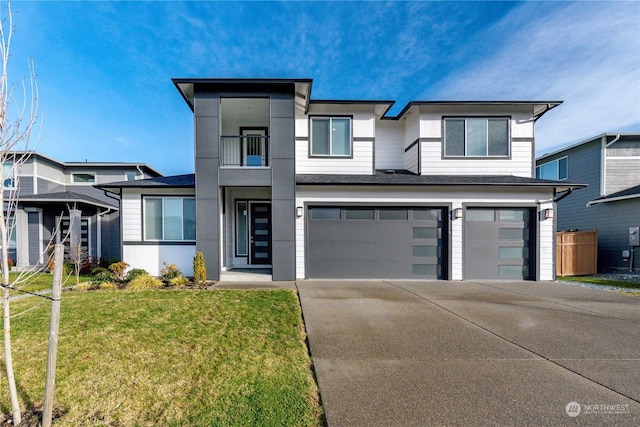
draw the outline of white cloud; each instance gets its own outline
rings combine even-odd
[[[436,95],[443,99],[500,99],[565,100],[564,104],[541,119],[537,126],[537,143],[538,155],[556,146],[580,140],[606,132],[634,128],[640,131],[640,6],[638,2],[606,2],[600,3],[582,2],[578,3],[527,3],[512,12],[486,32],[480,40],[480,44],[492,43],[497,47],[494,54],[477,62],[468,64],[459,72],[446,79]]]

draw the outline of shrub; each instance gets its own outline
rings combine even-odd
[[[98,288],[101,290],[113,290],[117,289],[117,287],[115,283],[111,282],[104,282],[100,284]]]
[[[124,281],[124,273],[126,269],[126,268],[130,265],[125,262],[121,261],[120,262],[116,262],[109,265],[108,269],[114,274],[116,279],[120,281]]]
[[[189,284],[190,282],[188,278],[184,276],[180,275],[171,279],[169,282],[170,285],[175,286],[185,286]]]
[[[125,277],[125,281],[127,281],[128,282],[141,275],[147,275],[149,274],[146,270],[138,268],[135,268],[128,271]]]
[[[163,262],[164,267],[161,271],[161,274],[162,280],[168,283],[171,279],[181,276],[183,275],[175,264],[168,264],[165,262]]]
[[[107,268],[98,266],[99,267],[95,267],[91,272],[91,275],[96,275],[96,274],[108,271]]]
[[[65,262],[63,265],[63,276],[68,276],[74,273],[75,269],[75,267],[74,263],[69,262]]]
[[[112,272],[108,271],[103,271],[94,275],[91,279],[91,284],[94,285],[99,285],[106,282],[113,283],[117,280],[115,276]]]
[[[92,285],[88,283],[81,283],[77,285],[72,289],[79,291],[86,291],[91,289],[92,287]]]
[[[128,289],[139,290],[145,290],[157,288],[162,287],[163,283],[159,279],[147,274],[145,275],[140,275],[136,277],[130,281],[127,287]]]
[[[203,253],[199,251],[195,254],[193,265],[195,282],[199,284],[205,282],[206,282],[206,267]]]

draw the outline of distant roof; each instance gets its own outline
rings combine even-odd
[[[182,175],[178,175],[162,177],[157,177],[139,180],[129,181],[124,181],[95,185],[94,187],[101,189],[126,188],[186,188],[195,187],[195,174],[186,174]]]
[[[604,196],[589,202],[588,201],[587,206],[591,206],[596,204],[613,202],[617,201],[633,199],[640,198],[640,185],[639,185],[605,196]]]
[[[569,189],[581,188],[587,185],[532,178],[527,178],[508,175],[501,176],[479,175],[417,175],[407,170],[376,170],[374,175],[345,175],[305,174],[296,174],[296,184],[303,185],[464,185],[515,186],[538,187],[553,187],[558,188],[562,191]]]
[[[91,168],[104,167],[138,167],[146,169],[151,175],[162,176],[163,174],[145,163],[131,162],[87,162],[89,161],[81,162],[64,162],[35,151],[15,151],[14,154],[18,155],[27,154],[45,159],[50,162],[58,164],[64,167],[81,167],[85,168],[87,167]]]
[[[618,136],[635,136],[640,137],[640,132],[607,132],[581,141],[576,143],[570,144],[566,146],[557,149],[549,153],[546,153],[538,157],[537,157],[536,161],[544,159],[574,148],[594,141],[602,139],[604,137],[612,137],[614,138]]]
[[[29,202],[48,203],[64,203],[69,204],[76,203],[111,209],[117,209],[117,206],[108,203],[89,196],[68,191],[66,192],[60,192],[39,194],[20,196],[18,201],[21,203]]]

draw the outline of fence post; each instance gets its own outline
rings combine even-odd
[[[54,266],[52,288],[52,299],[50,320],[49,343],[47,359],[46,377],[44,403],[42,423],[42,427],[50,427],[52,423],[55,381],[55,376],[57,356],[58,335],[60,314],[63,265],[64,246],[56,243],[54,253]]]

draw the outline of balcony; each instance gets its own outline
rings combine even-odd
[[[221,162],[221,166],[252,167],[269,167],[269,135],[243,135],[241,136],[220,136]]]

